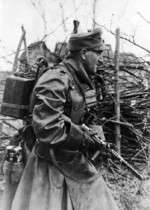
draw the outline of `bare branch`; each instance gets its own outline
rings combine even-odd
[[[41,13],[39,10],[36,4],[36,2],[35,4],[33,0],[31,0],[32,5],[34,6],[40,16],[43,20],[44,26],[45,31],[47,31],[47,23],[44,12],[43,8],[39,0],[38,3],[40,7]]]
[[[52,31],[50,33],[46,34],[45,35],[41,40],[42,41],[48,36],[52,34],[62,25],[64,24],[62,23],[68,20],[68,19],[74,15],[74,13],[76,13],[80,7],[82,3],[82,0],[81,3],[77,6],[79,7],[75,7],[77,8],[67,17]]]
[[[14,50],[4,46],[0,46],[0,48],[3,48],[4,50],[8,50],[12,52],[12,53],[16,53]]]
[[[40,1],[37,2],[39,3],[41,10],[42,14],[41,15],[42,18],[44,23],[45,33],[47,30],[47,22],[45,17],[45,13]]]
[[[113,13],[111,19],[110,29],[110,31],[112,26],[114,15]]]
[[[120,36],[120,38],[136,46],[149,53],[150,53],[150,50],[149,50],[146,48],[142,46],[135,42],[134,37],[135,36],[132,36],[133,42],[132,40],[122,36]],[[116,35],[114,32],[108,29],[104,26],[97,23],[96,22],[97,25],[105,29],[105,30],[113,35]]]
[[[76,5],[75,0],[72,0],[73,6],[75,11],[77,9]]]
[[[59,3],[61,11],[61,16],[64,30],[65,35],[66,37],[67,28],[65,23],[65,19],[63,5],[61,1]]]
[[[94,19],[93,24],[93,30],[95,28],[96,22],[95,23],[96,15],[96,6],[97,0],[93,0],[93,21]]]
[[[150,24],[150,21],[146,20],[141,14],[142,13],[138,12],[136,13],[145,21],[149,24]]]

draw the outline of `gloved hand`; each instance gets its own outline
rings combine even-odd
[[[85,131],[83,134],[83,144],[82,142],[83,148],[84,148],[89,151],[94,151],[96,147],[94,140],[87,134],[86,133]]]
[[[108,152],[104,151],[103,150],[100,154],[99,158],[103,160],[110,159],[111,158],[111,154]]]
[[[97,135],[99,136],[98,132],[95,128],[96,126],[95,125],[91,125],[90,128],[90,136],[85,130],[83,133],[83,148],[89,151],[90,152],[94,152],[96,148],[96,146],[95,142],[92,138],[92,136]]]
[[[101,146],[101,150],[99,147],[99,152],[97,152],[93,155],[92,160],[93,158],[93,162],[94,162],[98,161],[103,162],[109,159],[112,159],[112,157],[111,153],[102,147]],[[113,150],[115,150],[115,145],[113,143],[109,143],[109,148]]]
[[[116,150],[116,147],[114,143],[109,143],[110,149],[115,150]]]

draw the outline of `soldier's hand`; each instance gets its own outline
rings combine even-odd
[[[83,139],[83,147],[88,150],[91,151],[95,150],[96,146],[94,141],[91,137],[91,135],[90,137],[87,133],[86,135],[86,132],[84,132]]]

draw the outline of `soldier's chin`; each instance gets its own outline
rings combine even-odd
[[[95,67],[93,71],[93,74],[96,74],[97,70],[97,65],[95,65]]]
[[[95,75],[97,72],[97,70],[95,68],[92,72],[91,70],[91,75]]]
[[[96,65],[95,67],[91,68],[86,71],[88,74],[89,75],[95,75],[97,71]]]

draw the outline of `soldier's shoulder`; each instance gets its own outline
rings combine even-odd
[[[58,83],[59,81],[62,82],[67,85],[67,84],[71,82],[69,82],[70,79],[68,74],[67,71],[66,67],[62,64],[58,64],[60,65],[56,65],[52,67],[42,75],[38,82],[38,84],[49,82],[56,80],[57,80]]]
[[[63,76],[67,75],[67,70],[64,64],[63,63],[59,63],[61,64],[54,65],[46,72],[44,76],[49,76],[47,75],[52,76],[56,76],[54,75],[58,76],[62,76],[65,75]]]

